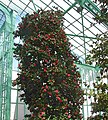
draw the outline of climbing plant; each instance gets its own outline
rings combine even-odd
[[[13,86],[18,85],[19,87],[19,91],[21,91],[24,93],[20,95],[21,100],[22,100],[26,103],[31,114],[25,116],[30,118],[28,119],[31,120],[45,120],[49,119],[54,120],[52,119],[61,120],[70,120],[68,119],[76,120],[74,119],[81,120],[82,118],[81,111],[81,106],[83,105],[84,99],[83,95],[84,93],[81,87],[81,83],[80,76],[78,69],[74,63],[74,62],[79,60],[71,53],[71,44],[65,34],[63,27],[63,12],[57,9],[55,10],[48,10],[46,11],[42,10],[38,10],[38,13],[34,12],[33,14],[28,14],[24,17],[22,18],[22,22],[18,24],[18,28],[14,33],[14,38],[19,37],[22,42],[22,44],[13,44],[15,45],[14,52],[14,56],[19,62],[18,68],[19,68],[18,78],[17,79],[13,81]]]
[[[108,18],[107,20],[108,16],[108,0],[94,0],[94,2],[98,4],[99,2],[100,13],[97,14],[95,18],[96,21],[100,23],[102,23],[102,22],[106,24],[108,24]]]
[[[99,35],[97,35],[97,40],[92,42],[94,43],[91,45],[92,49],[90,53],[87,57],[87,61],[85,61],[89,64],[95,63],[95,65],[100,67],[100,74],[97,78],[97,82],[93,83],[93,87],[94,86],[91,93],[90,92],[90,96],[92,96],[94,100],[95,101],[91,103],[92,107],[92,116],[89,117],[88,120],[107,120],[108,118],[108,31],[106,31],[106,32]],[[93,2],[98,3],[99,3],[99,7],[101,12],[95,16],[95,20],[99,23],[102,23],[108,25],[108,0],[96,0]]]
[[[92,95],[90,92],[90,96],[93,96],[94,102],[91,103],[92,107],[92,116],[87,119],[90,120],[98,120],[102,119],[103,120],[107,120],[108,118],[108,32],[104,32],[106,33],[97,36],[97,41],[93,42],[93,44],[91,46],[92,48],[90,56],[89,54],[87,58],[87,63],[92,64],[94,61],[97,67],[98,65],[100,68],[100,74],[97,78],[96,82],[93,83],[93,87],[94,86],[92,90]],[[95,114],[97,115],[94,115]]]

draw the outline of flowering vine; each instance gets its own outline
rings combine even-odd
[[[82,116],[80,111],[82,105],[84,101],[83,95],[84,93],[81,87],[80,75],[76,66],[74,63],[77,59],[71,52],[71,45],[63,29],[63,15],[62,11],[58,10],[49,10],[45,11],[43,10],[39,10],[36,14],[34,11],[34,13],[30,15],[28,14],[23,18],[21,23],[19,23],[18,28],[19,29],[14,32],[14,38],[19,37],[23,44],[15,44],[14,56],[19,62],[18,69],[19,67],[20,71],[18,74],[18,78],[14,81],[13,80],[13,85],[18,85],[20,91],[23,91],[23,94],[20,95],[22,101],[23,100],[28,106],[28,110],[32,113],[29,115],[25,115],[31,120],[38,120],[55,119],[61,120],[66,119],[64,120],[71,119],[77,119],[81,120]]]

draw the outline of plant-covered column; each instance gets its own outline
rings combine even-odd
[[[82,116],[80,111],[82,105],[84,101],[83,95],[83,91],[81,88],[80,79],[80,75],[74,62],[77,61],[77,58],[71,54],[71,45],[65,34],[64,30],[63,29],[63,13],[59,10],[46,10],[48,11],[39,10],[38,13],[34,13],[30,15],[28,14],[23,18],[21,23],[19,23],[18,30],[14,33],[15,37],[20,37],[20,38],[23,43],[24,44],[15,44],[15,47],[14,54],[17,60],[19,60],[19,64],[18,66],[20,70],[18,74],[18,78],[13,82],[13,85],[19,85],[19,90],[24,92],[20,96],[22,101],[23,100],[28,106],[29,111],[30,110],[31,114],[27,115],[30,119],[31,120],[39,120],[37,119],[44,120],[48,119],[54,120],[52,119],[60,120],[73,119],[73,120],[77,119],[81,120]]]

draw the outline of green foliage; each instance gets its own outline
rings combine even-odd
[[[108,115],[106,114],[102,114],[104,115],[98,114],[100,115],[95,115],[94,117],[92,116],[87,119],[88,120],[108,120]]]
[[[20,71],[18,74],[18,78],[13,82],[13,85],[19,85],[19,90],[24,92],[20,96],[23,101],[28,105],[28,109],[30,110],[31,114],[26,116],[27,118],[28,116],[30,120],[46,120],[51,119],[51,120],[55,119],[59,120],[62,119],[79,119],[81,120],[82,117],[80,113],[81,107],[84,101],[84,97],[83,96],[84,92],[81,88],[80,79],[80,75],[75,64],[73,63],[78,60],[77,59],[71,52],[71,45],[64,32],[62,24],[63,24],[63,15],[61,11],[59,10],[48,10],[46,11],[40,10],[36,13],[30,15],[28,14],[23,18],[21,23],[19,23],[18,29],[14,34],[15,37],[20,37],[21,40],[23,44],[15,44],[14,56],[19,62],[18,69],[19,67]]]
[[[101,69],[102,67],[102,70],[106,68],[106,71],[108,67],[107,63],[108,65],[108,32],[106,32],[103,34],[97,35],[97,40],[95,41],[93,41],[92,45],[89,45],[93,48],[92,49],[90,52],[91,54],[87,56],[86,61],[86,63],[91,64],[94,62],[96,62],[96,64],[98,67],[99,65]]]
[[[97,77],[97,80],[95,80],[99,82],[93,83],[94,87],[91,91],[93,91],[91,92],[93,93],[88,95],[93,96],[94,101],[95,102],[91,103],[92,107],[92,114],[96,113],[96,115],[89,117],[88,120],[98,120],[102,119],[103,120],[107,120],[108,116],[108,84],[104,82],[106,78],[107,81],[108,79],[108,32],[104,32],[106,33],[97,36],[97,41],[93,42],[92,46],[91,44],[92,49],[90,53],[92,54],[88,55],[86,62],[89,64],[92,64],[94,62],[97,64],[95,65],[100,67],[100,77]]]
[[[108,84],[104,82],[106,78],[107,81],[108,80],[108,32],[106,32],[102,34],[97,36],[97,41],[93,42],[94,43],[90,46],[92,47],[91,54],[87,56],[87,60],[85,61],[89,64],[92,64],[94,62],[97,64],[95,65],[100,67],[100,79],[98,76],[99,81],[98,83],[94,83],[94,87],[92,91],[92,94],[89,96],[93,96],[94,100],[94,102],[92,104],[92,116],[87,119],[90,120],[98,120],[102,119],[103,120],[107,120],[108,118]],[[101,13],[97,14],[95,18],[95,20],[99,23],[106,23],[104,24],[108,25],[108,0],[95,0],[96,3],[100,3],[100,7]],[[95,112],[98,115],[94,115]]]
[[[100,23],[104,23],[108,25],[108,0],[95,0],[95,3],[99,3],[100,5],[99,4],[101,12],[102,13],[97,14],[95,18],[96,21]]]
[[[92,113],[96,113],[102,111],[100,112],[108,113],[108,93],[107,95],[108,88],[108,84],[106,84],[102,82],[99,83],[101,84],[98,84],[94,83],[95,92],[93,93],[94,99],[94,103],[92,103],[92,107],[93,109]]]

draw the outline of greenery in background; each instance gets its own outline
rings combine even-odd
[[[100,5],[101,14],[100,12],[95,18],[96,21],[100,23],[104,22],[104,23],[108,25],[108,0],[94,0],[95,3],[99,3]]]
[[[27,14],[23,19],[22,17],[22,21],[18,26],[18,30],[16,30],[14,34],[15,38],[19,37],[23,44],[15,44],[14,55],[14,56],[19,62],[18,69],[19,67],[20,71],[18,74],[18,78],[17,79],[13,81],[13,86],[18,85],[19,87],[19,91],[23,91],[23,94],[20,95],[22,101],[23,100],[28,106],[28,111],[29,109],[31,113],[30,115],[26,115],[26,117],[29,117],[29,120],[51,120],[49,119],[54,120],[54,119],[59,120],[76,120],[74,119],[81,120],[82,116],[80,111],[82,105],[84,101],[84,96],[83,98],[84,93],[81,87],[80,80],[80,75],[78,71],[78,69],[74,63],[77,59],[71,52],[71,45],[65,34],[64,30],[63,29],[63,14],[60,10],[56,9],[55,11],[53,10],[46,10],[48,11],[39,10],[38,13],[30,14],[32,15]]]
[[[92,95],[90,91],[90,96],[93,96],[94,102],[92,104],[92,114],[96,113],[98,114],[93,117],[92,115],[89,119],[88,117],[88,120],[100,120],[102,117],[102,120],[108,119],[108,84],[104,82],[107,78],[108,81],[108,34],[107,32],[103,34],[98,36],[97,41],[92,43],[94,44],[90,46],[92,47],[91,53],[92,54],[87,57],[87,61],[85,61],[89,64],[92,64],[94,62],[97,64],[95,65],[100,67],[100,76],[98,76],[96,81],[98,82],[93,83],[94,89],[93,87],[92,93]],[[100,113],[101,111],[101,115]]]
[[[89,64],[93,64],[91,63],[95,62],[97,67],[98,65],[100,68],[100,76],[98,76],[96,81],[98,82],[93,83],[93,87],[94,86],[90,93],[90,97],[92,96],[94,100],[94,101],[95,102],[91,103],[92,107],[92,116],[89,117],[88,120],[108,120],[108,32],[105,32],[105,33],[98,35],[97,36],[97,41],[94,41],[92,45],[91,44],[92,49],[90,53],[91,53],[91,54],[87,56],[87,60],[85,61]],[[95,20],[100,23],[103,23],[108,24],[108,0],[95,0],[95,2],[100,2],[101,6],[100,5],[101,13],[101,14],[96,16]],[[106,79],[107,83],[105,81]]]

